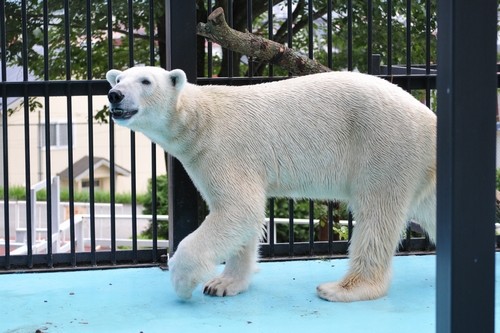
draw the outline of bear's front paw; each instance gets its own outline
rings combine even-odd
[[[194,258],[183,251],[179,251],[169,260],[169,269],[171,276],[171,280],[175,291],[178,296],[183,299],[187,299],[191,298],[193,290],[201,283],[207,280],[213,270],[215,270],[215,266],[206,261],[200,260],[200,258]]]
[[[317,289],[318,296],[323,299],[334,302],[348,302],[377,299],[385,295],[388,289],[388,284],[384,283],[376,283],[356,278],[347,278],[339,282],[335,282],[325,283],[318,286]]]
[[[207,295],[223,297],[228,296],[233,296],[238,294],[248,289],[249,282],[244,279],[239,279],[232,277],[222,275],[213,279],[206,284],[203,292]]]

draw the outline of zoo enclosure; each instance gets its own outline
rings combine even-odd
[[[115,178],[115,127],[112,121],[105,125],[97,125],[91,118],[106,119],[106,110],[96,103],[95,97],[107,95],[110,86],[103,78],[107,69],[129,67],[142,64],[184,69],[191,81],[200,84],[250,84],[283,79],[290,75],[287,71],[221,48],[193,34],[194,15],[177,15],[196,11],[198,21],[204,22],[215,6],[223,6],[230,25],[241,30],[245,29],[294,48],[336,70],[359,70],[382,77],[414,93],[430,107],[436,85],[435,58],[436,2],[429,0],[417,3],[409,1],[278,1],[270,2],[242,0],[222,2],[212,1],[198,1],[197,6],[175,2],[133,1],[82,2],[58,1],[44,1],[36,4],[28,1],[3,1],[0,8],[1,62],[2,148],[4,201],[3,236],[4,253],[0,258],[0,267],[6,269],[39,267],[155,263],[167,252],[164,241],[159,247],[158,232],[156,154],[152,143],[150,157],[152,185],[152,235],[151,248],[146,249],[139,247],[138,211],[133,209],[131,215],[131,248],[120,248],[117,242],[117,224]],[[9,108],[13,100],[23,101],[20,110],[26,121],[23,128],[25,183],[26,192],[33,187],[32,162],[30,142],[29,115],[32,107],[42,108],[44,123],[51,123],[52,99],[56,95],[66,99],[67,123],[71,124],[75,107],[74,96],[83,96],[87,101],[88,156],[95,156],[93,134],[96,126],[108,126],[109,140],[110,181],[109,226],[110,236],[108,249],[100,250],[96,233],[96,213],[94,196],[95,168],[89,163],[89,231],[90,245],[84,249],[76,242],[79,225],[74,203],[75,186],[69,182],[69,232],[71,241],[67,253],[57,253],[52,246],[59,232],[50,222],[46,226],[46,252],[42,254],[33,253],[34,237],[27,237],[25,255],[13,255],[14,245],[11,240],[15,232],[8,224],[12,214],[9,210],[9,161],[18,151],[9,141]],[[349,238],[353,228],[353,217],[349,215],[344,225],[339,225],[335,215],[336,203],[308,202],[301,225],[296,223],[293,201],[280,201],[287,209],[288,241],[281,243],[275,242],[276,228],[275,204],[277,199],[270,199],[268,239],[262,246],[262,255],[269,258],[299,256],[346,254],[348,240],[335,240],[334,226],[347,226]],[[172,249],[201,222],[205,214],[204,205],[183,169],[173,158],[168,162],[170,185],[170,244]],[[46,145],[44,150],[45,177],[48,182],[59,170],[52,170],[53,156],[50,143],[54,134],[51,126],[45,126],[43,135]],[[138,161],[136,155],[136,133],[129,134],[132,207],[138,206],[135,173]],[[402,243],[401,251],[429,249],[428,240],[423,236],[408,232]],[[26,232],[30,235],[34,233],[32,197],[26,196]],[[319,240],[318,217],[313,213],[318,206],[324,206],[323,215],[327,235]],[[57,213],[52,205],[53,189],[47,188],[46,216],[48,221]],[[69,179],[74,177],[74,156],[69,148],[66,156]],[[72,147],[74,135],[72,126],[67,126],[68,147]],[[303,229],[307,240],[295,241],[297,229]],[[34,97],[42,100],[42,106],[35,106]],[[18,68],[19,77],[13,76],[12,67]]]

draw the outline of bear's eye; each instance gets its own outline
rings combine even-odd
[[[149,81],[150,80],[144,79],[140,82],[144,85],[149,85],[152,83]]]
[[[117,85],[120,81],[120,79],[116,79],[116,80]]]

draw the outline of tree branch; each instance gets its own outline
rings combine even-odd
[[[212,12],[209,16],[206,24],[202,23],[198,24],[197,31],[198,35],[205,37],[210,41],[218,43],[223,47],[246,55],[250,57],[255,57],[262,61],[268,62],[279,66],[289,71],[295,75],[305,75],[315,73],[332,71],[330,69],[300,53],[283,45],[250,33],[244,33],[233,29],[228,26],[225,20],[223,9],[219,7]]]

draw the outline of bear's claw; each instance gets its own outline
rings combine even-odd
[[[222,275],[213,279],[206,284],[204,288],[203,293],[206,295],[223,297],[236,295],[244,291],[248,288],[249,282],[245,280],[240,280],[235,278]]]
[[[217,296],[218,289],[217,288],[213,288],[208,286],[205,286],[203,293],[206,295],[213,296]],[[222,298],[223,297],[227,296],[227,292],[225,289],[222,294]]]

